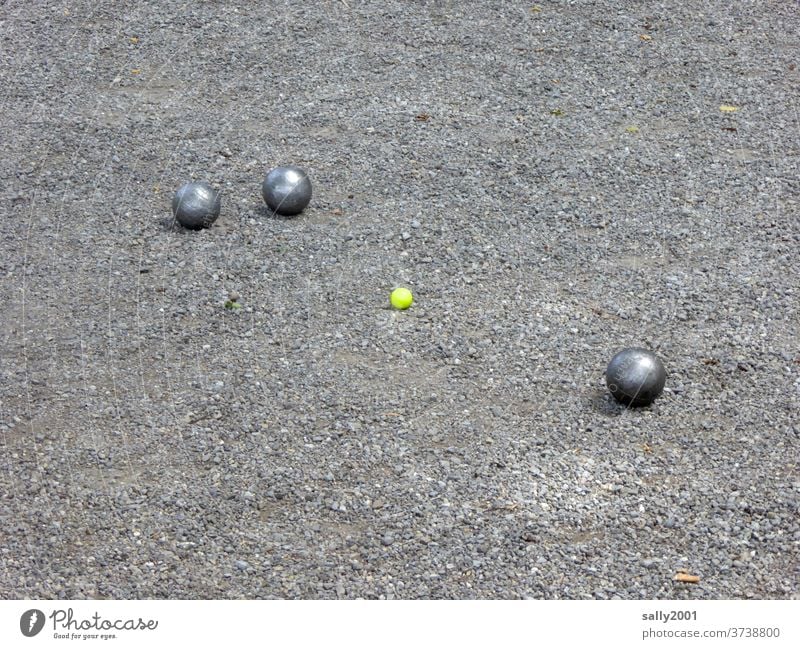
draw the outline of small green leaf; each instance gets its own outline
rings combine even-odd
[[[237,302],[232,300],[229,300],[225,302],[225,308],[231,310],[238,310],[242,308],[241,304]]]

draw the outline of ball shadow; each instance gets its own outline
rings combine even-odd
[[[170,232],[187,232],[189,233],[198,232],[205,229],[210,229],[216,226],[217,222],[216,221],[209,226],[201,227],[189,227],[180,223],[176,217],[172,216],[168,216],[161,219],[159,222],[163,229]]]
[[[273,210],[264,204],[260,204],[256,209],[255,212],[258,217],[282,221],[290,221],[295,219],[301,215],[302,213],[290,215],[282,214]]]
[[[596,412],[607,417],[615,417],[624,413],[628,408],[615,400],[607,391],[598,389],[589,397],[590,407]]]

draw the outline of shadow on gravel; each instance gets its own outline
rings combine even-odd
[[[264,204],[258,206],[255,210],[256,215],[259,217],[281,221],[291,221],[295,220],[303,214],[303,212],[297,215],[283,215],[272,210]]]
[[[606,392],[599,390],[589,397],[589,403],[594,411],[609,417],[618,416],[624,412],[625,408],[612,400]]]

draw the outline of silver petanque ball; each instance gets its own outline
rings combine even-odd
[[[191,182],[183,185],[175,193],[172,203],[172,210],[175,217],[184,227],[191,229],[209,228],[219,216],[221,208],[221,200],[220,193],[216,191],[207,182]]]
[[[643,348],[626,348],[615,355],[610,362],[606,370],[606,383],[613,396],[621,403],[631,406],[645,406],[650,404],[662,393],[666,379],[666,372],[663,364],[655,354]]]
[[[285,166],[273,169],[266,176],[262,184],[262,194],[267,206],[275,212],[284,215],[296,215],[303,211],[310,201],[312,194],[312,185],[307,173],[301,168],[294,166]]]

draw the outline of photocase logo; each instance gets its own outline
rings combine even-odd
[[[20,629],[23,635],[27,637],[32,637],[37,635],[42,629],[45,623],[45,616],[43,612],[37,609],[30,609],[22,614],[20,621]]]

